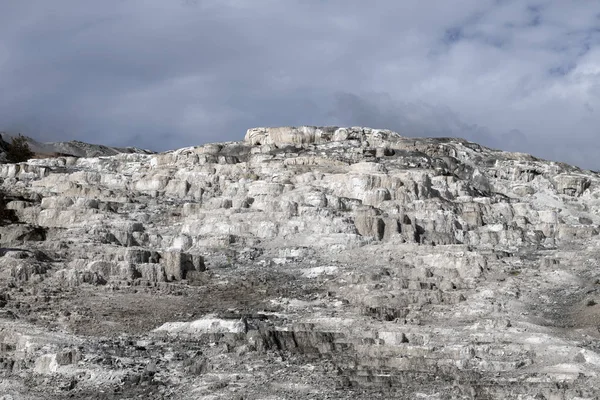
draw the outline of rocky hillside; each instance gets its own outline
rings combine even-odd
[[[135,153],[93,158],[56,157],[0,166],[6,206],[15,215],[0,228],[0,399],[119,399],[123,398],[174,399],[594,399],[600,397],[600,287],[599,248],[600,175],[566,165],[540,160],[525,154],[500,152],[455,138],[414,139],[386,130],[359,128],[251,128],[243,141],[212,144],[153,155]]]
[[[87,157],[92,157],[109,156],[124,153],[131,153],[154,154],[152,151],[133,147],[112,147],[101,145],[85,143],[80,141],[58,142],[52,142],[44,143],[37,141],[30,137],[26,137],[29,147],[35,154],[35,158],[44,158],[60,156]],[[0,132],[0,162],[4,160],[4,155],[11,141],[14,136],[4,132]]]

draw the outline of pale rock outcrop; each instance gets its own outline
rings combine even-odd
[[[156,154],[127,153],[87,158],[62,156],[0,166],[0,177],[14,221],[0,228],[0,372],[18,396],[37,384],[48,398],[70,393],[76,398],[92,398],[100,388],[131,398],[217,398],[282,396],[292,398],[596,398],[600,396],[599,320],[600,176],[594,172],[517,153],[500,152],[456,138],[408,138],[391,131],[357,127],[282,127],[249,129],[243,141],[209,144]],[[76,148],[94,150],[79,143]]]
[[[185,279],[188,272],[193,271],[204,271],[205,267],[203,257],[199,255],[193,255],[176,251],[166,251],[161,254],[161,262],[163,265],[167,280],[180,280]]]

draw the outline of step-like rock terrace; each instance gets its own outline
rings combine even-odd
[[[600,295],[599,244],[600,176],[596,173],[518,153],[501,152],[455,138],[415,139],[385,130],[327,127],[250,128],[242,142],[215,143],[158,154],[125,154],[94,158],[56,157],[0,166],[0,176],[11,218],[0,229],[0,392],[15,398],[131,398],[141,394],[153,398],[430,398],[592,399],[600,396],[597,374],[600,370]]]

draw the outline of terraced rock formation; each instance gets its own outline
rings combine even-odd
[[[600,295],[599,242],[600,176],[596,173],[518,153],[501,152],[455,138],[414,139],[387,130],[327,127],[250,128],[243,141],[211,144],[159,154],[123,154],[93,158],[56,157],[0,166],[7,212],[0,233],[0,399],[108,399],[145,397],[151,399],[391,399],[593,399],[600,396]]]

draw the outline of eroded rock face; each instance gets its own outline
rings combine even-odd
[[[124,154],[95,158],[52,158],[0,166],[7,203],[19,222],[0,227],[0,392],[19,398],[100,398],[99,386],[125,398],[141,394],[154,398],[257,398],[271,394],[291,398],[544,398],[562,399],[598,397],[600,303],[597,262],[600,215],[600,176],[591,172],[521,154],[496,151],[459,139],[414,139],[387,130],[327,127],[250,128],[242,142],[217,143],[159,154]]]

